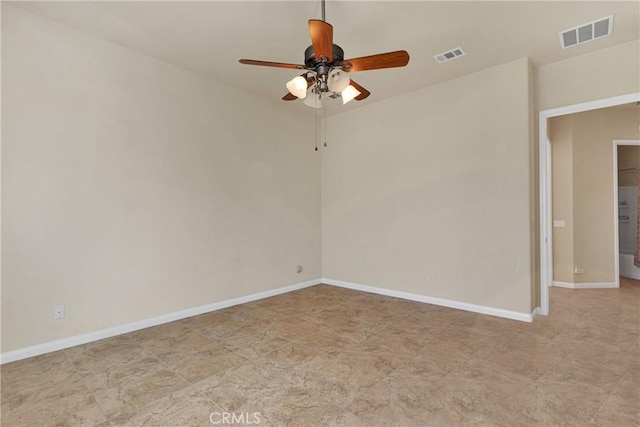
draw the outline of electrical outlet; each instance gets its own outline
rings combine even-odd
[[[297,268],[297,273],[302,273],[303,271],[303,267],[302,265],[298,265]]]
[[[574,269],[574,273],[577,274],[584,274],[585,271],[584,268],[580,267],[575,267]]]
[[[58,305],[54,306],[54,319],[59,319],[64,318],[65,314],[65,309],[64,305]]]

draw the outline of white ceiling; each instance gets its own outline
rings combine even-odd
[[[345,50],[345,59],[401,49],[409,51],[411,58],[408,67],[355,73],[351,77],[373,93],[367,100],[351,103],[345,107],[334,102],[328,112],[374,102],[526,56],[536,65],[554,62],[639,38],[640,14],[638,1],[571,1],[567,2],[545,1],[444,2],[426,1],[327,1],[326,20],[334,26],[334,42]],[[223,1],[59,2],[9,2],[13,5],[121,45],[278,102],[286,92],[284,84],[299,72],[292,70],[240,65],[237,60],[244,58],[283,62],[304,63],[304,48],[310,45],[306,20],[322,18],[319,1]],[[560,48],[558,32],[609,15],[615,15],[612,36],[564,50]],[[460,46],[466,51],[466,56],[438,65],[431,56]],[[296,101],[291,103],[291,108],[309,108]]]

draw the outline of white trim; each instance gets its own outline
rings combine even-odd
[[[74,336],[36,345],[0,353],[0,364],[3,364],[87,343],[166,323],[218,310],[229,307],[262,299],[301,289],[323,283],[320,279],[308,281],[240,297],[183,310],[97,331]]]
[[[548,118],[565,115],[616,106],[618,105],[629,104],[640,100],[640,92],[627,94],[613,97],[566,106],[558,107],[540,111],[540,117]]]
[[[420,302],[478,313],[520,321],[529,322],[533,322],[533,313],[525,313],[478,305],[451,300],[417,294],[398,291],[377,287],[325,278],[321,281],[325,284],[377,294]]]
[[[566,288],[573,289],[595,289],[618,288],[620,283],[612,282],[594,282],[574,283],[558,281],[553,281],[553,286],[556,287]]]
[[[614,223],[614,247],[615,251],[614,256],[614,260],[615,280],[618,288],[619,287],[620,269],[620,255],[619,232],[619,222],[618,177],[618,146],[640,146],[640,140],[624,139],[625,140],[617,139],[613,139],[613,183],[614,205],[613,221]]]
[[[556,281],[552,281],[552,286],[554,287],[558,287],[565,288],[574,289],[574,284],[569,282]]]
[[[551,251],[553,234],[551,216],[551,183],[549,178],[551,173],[550,151],[547,145],[547,137],[548,119],[553,117],[635,102],[640,100],[640,92],[593,101],[539,111],[539,133],[538,137],[539,153],[540,213],[540,292],[541,306],[540,314],[549,315],[549,294],[548,287],[552,284],[553,270],[553,260],[548,258]]]
[[[625,254],[619,253],[620,269],[620,276],[633,279],[640,280],[640,268],[634,265],[634,254]]]

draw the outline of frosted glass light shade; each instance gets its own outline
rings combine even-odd
[[[341,93],[343,104],[344,105],[352,100],[361,94],[361,92],[357,90],[354,86],[350,85],[348,85]]]
[[[286,87],[289,92],[298,98],[303,99],[307,96],[307,82],[305,78],[301,76],[298,76],[287,82]]]
[[[350,79],[348,75],[349,73],[343,71],[339,69],[334,69],[329,73],[328,80],[328,89],[333,92],[342,92],[350,83]]]
[[[311,88],[308,92],[308,96],[304,99],[303,103],[308,106],[314,108],[322,108],[323,105],[319,96],[311,91]]]

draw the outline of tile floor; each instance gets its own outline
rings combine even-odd
[[[5,365],[1,367],[2,426],[209,426],[231,421],[257,425],[430,426],[527,426],[531,425],[608,426],[640,426],[640,282],[623,279],[621,289],[595,290],[550,289],[552,314],[530,324],[322,285]]]

